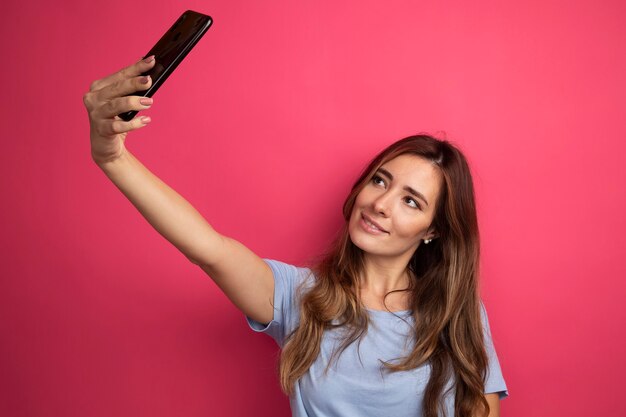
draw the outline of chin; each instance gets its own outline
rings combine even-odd
[[[399,257],[404,257],[409,252],[414,253],[417,248],[418,244],[408,247],[391,247],[382,242],[374,240],[369,236],[361,233],[358,229],[354,230],[351,226],[348,231],[350,240],[354,246],[360,249],[365,254],[375,256],[392,258]]]
[[[383,253],[380,253],[381,246],[380,242],[376,242],[369,240],[367,235],[362,235],[357,229],[356,233],[351,227],[349,230],[349,238],[353,245],[365,253],[373,255],[383,255]]]
[[[360,240],[358,230],[356,233],[355,230],[355,226],[350,225],[348,230],[349,238],[353,245],[362,250],[363,251],[370,252],[366,249],[368,249],[368,245],[364,245],[364,243],[361,238]]]

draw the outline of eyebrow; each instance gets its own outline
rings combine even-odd
[[[426,205],[427,206],[429,205],[426,199],[422,193],[421,193],[409,186],[404,186],[403,189],[418,198],[422,200]],[[393,181],[393,176],[390,172],[385,169],[381,167],[381,168],[378,169],[378,173],[379,172],[385,176],[391,181]]]

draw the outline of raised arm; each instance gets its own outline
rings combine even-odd
[[[274,282],[270,268],[255,254],[240,243],[217,233],[192,205],[152,173],[127,150],[124,143],[128,132],[144,127],[151,120],[142,115],[128,122],[122,120],[116,115],[131,110],[143,110],[151,107],[152,99],[125,95],[149,88],[152,80],[139,75],[155,65],[153,61],[140,61],[104,79],[93,82],[89,92],[84,95],[84,102],[89,114],[92,159],[156,230],[183,253],[191,262],[200,266],[215,282],[226,295],[242,312],[258,322],[267,323],[273,318],[273,301]]]

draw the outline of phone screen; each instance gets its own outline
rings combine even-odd
[[[152,69],[141,75],[150,75],[152,79],[152,84],[149,89],[131,94],[140,96],[151,97],[158,89],[200,39],[212,24],[212,17],[189,10],[182,14],[172,26],[161,38],[155,45],[144,57],[155,55],[155,63]],[[120,114],[119,117],[126,121],[131,120],[137,113],[137,111],[130,111],[125,113]]]

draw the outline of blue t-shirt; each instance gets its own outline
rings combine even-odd
[[[428,364],[409,371],[390,372],[385,369],[379,359],[394,363],[409,353],[411,349],[409,336],[414,320],[409,311],[392,312],[373,310],[367,310],[370,318],[370,324],[366,334],[346,348],[335,360],[325,376],[324,371],[334,350],[343,340],[343,328],[326,330],[323,336],[319,355],[310,368],[296,383],[294,394],[289,398],[293,417],[336,417],[373,416],[418,417],[422,415],[422,404],[424,392],[429,379],[430,368]],[[267,326],[246,317],[249,325],[254,331],[269,334],[282,349],[287,336],[299,325],[299,296],[314,284],[314,278],[310,270],[271,260],[264,260],[272,269],[275,283],[274,298],[274,318]],[[488,370],[484,393],[498,393],[501,399],[509,395],[493,345],[486,313],[483,305],[482,314],[486,348],[489,359]],[[444,400],[447,416],[454,416],[454,389]],[[443,391],[453,384],[450,380]]]

